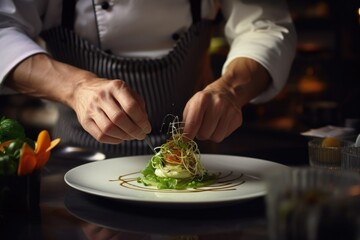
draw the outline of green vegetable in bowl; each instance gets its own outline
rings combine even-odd
[[[2,117],[0,121],[0,143],[7,141],[7,140],[20,138],[21,139],[25,138],[25,131],[22,125],[17,121],[13,119]]]
[[[36,143],[34,140],[30,139],[25,136],[25,131],[21,124],[15,120],[2,117],[0,124],[0,176],[18,176],[27,175],[40,170],[44,167],[50,156],[50,152],[60,141],[60,139],[54,139],[52,142],[49,134],[46,130],[42,130],[39,134]]]

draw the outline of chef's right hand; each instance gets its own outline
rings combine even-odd
[[[47,54],[40,53],[30,56],[17,65],[9,75],[5,82],[5,85],[20,93],[51,100],[65,104],[72,108],[76,113],[79,121],[83,128],[99,141],[105,143],[116,144],[125,140],[140,139],[144,139],[147,133],[151,132],[151,128],[145,108],[145,104],[142,98],[123,81],[119,80],[111,80],[98,77],[92,73],[65,63],[60,62],[53,59]]]
[[[142,139],[151,131],[151,128],[145,108],[144,100],[122,80],[110,80],[94,77],[94,78],[84,80],[74,91],[74,99],[71,105],[77,114],[78,120],[85,130],[91,134],[94,138],[100,142],[114,144],[120,143],[125,140]]]

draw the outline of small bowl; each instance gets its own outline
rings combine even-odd
[[[40,182],[41,172],[36,172],[31,174],[23,176],[0,176],[0,213],[26,213],[31,211],[39,206],[40,194]]]

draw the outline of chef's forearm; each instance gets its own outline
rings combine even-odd
[[[268,88],[271,82],[271,78],[268,72],[262,65],[251,59],[242,57],[240,57],[233,60],[228,66],[226,70],[220,80],[232,94],[234,97],[236,105],[241,108]]]
[[[5,81],[5,85],[20,93],[32,96],[60,102],[71,106],[74,99],[74,90],[86,79],[96,76],[91,73],[57,61],[45,54],[36,54],[26,59],[17,65],[9,75]]]

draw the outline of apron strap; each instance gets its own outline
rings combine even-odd
[[[70,30],[73,30],[75,17],[75,10],[76,0],[63,0],[62,7],[62,26]],[[190,0],[191,10],[191,12],[193,24],[195,24],[201,21],[201,0]]]
[[[73,30],[74,26],[75,14],[75,10],[76,0],[63,0],[62,7],[62,26],[70,30]]]
[[[201,21],[201,5],[202,1],[200,0],[190,0],[191,7],[191,11],[193,24],[196,24]]]

